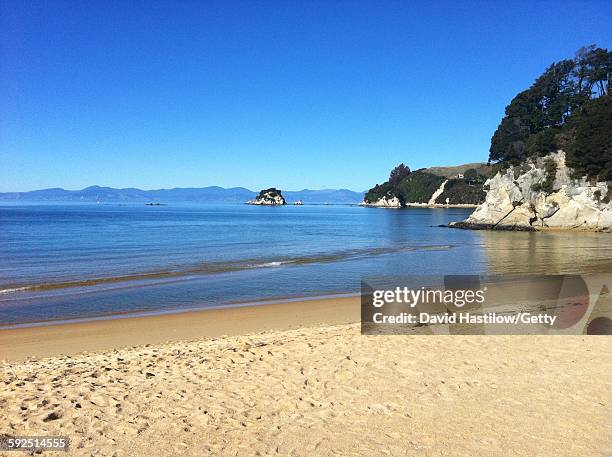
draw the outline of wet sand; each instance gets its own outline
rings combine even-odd
[[[353,322],[360,320],[360,297],[355,297],[319,299],[284,303],[175,313],[141,317],[132,317],[63,324],[0,330],[0,360],[4,359],[14,361],[23,360],[29,357],[43,357],[71,355],[87,351],[99,351],[124,347],[192,339],[202,337],[216,337],[226,335],[237,335],[272,330],[291,329],[322,324],[335,324]]]

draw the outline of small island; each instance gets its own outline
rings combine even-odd
[[[252,205],[269,205],[267,206],[285,205],[286,203],[284,198],[282,195],[281,190],[274,188],[269,188],[260,191],[255,200],[250,200],[245,203]]]

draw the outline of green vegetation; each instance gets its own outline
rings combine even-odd
[[[482,174],[476,169],[471,168],[465,171],[463,175],[463,180],[467,183],[473,185],[481,185],[490,177],[495,175],[490,175],[491,169],[487,169],[487,174]]]
[[[479,176],[476,169],[472,168],[467,170],[466,170],[464,174],[464,179],[469,180],[474,180],[478,179]]]
[[[409,175],[410,175],[411,169],[402,163],[396,167],[390,172],[389,181],[390,183],[397,184]]]
[[[385,197],[394,197],[395,195],[393,187],[389,182],[386,182],[382,184],[377,184],[366,193],[364,199],[368,203],[373,203]]]
[[[612,95],[607,95],[591,102],[584,107],[582,111],[574,117],[572,124],[574,141],[568,146],[567,164],[575,170],[579,176],[585,175],[612,182]]]
[[[440,186],[444,180],[444,178],[421,171],[415,171],[401,181],[397,186],[397,195],[402,203],[427,203],[433,194]]]
[[[611,180],[612,166],[612,110],[609,87],[612,76],[612,52],[591,45],[579,50],[575,58],[552,64],[534,83],[530,88],[518,94],[506,108],[505,114],[491,140],[489,161],[517,165],[529,158],[543,156],[558,149],[567,150],[568,164],[579,172],[594,178]]]
[[[480,204],[485,200],[486,194],[481,185],[473,184],[467,179],[464,173],[464,179],[453,179],[448,181],[445,186],[442,194],[436,199],[436,203],[441,204],[446,204],[448,199],[448,204]]]
[[[410,172],[406,165],[401,164],[392,171],[389,180],[382,184],[378,184],[368,191],[365,196],[365,202],[372,203],[378,201],[384,197],[391,198],[397,197],[402,205],[413,203],[428,203],[434,193],[447,178],[421,170]],[[448,197],[450,204],[478,204],[483,202],[486,195],[482,186],[487,177],[472,167],[466,171],[463,178],[457,178],[449,179],[445,186],[443,193],[436,199],[436,203],[445,204]],[[485,168],[488,172],[490,167]]]
[[[269,188],[260,191],[257,198],[273,197],[271,198],[273,198],[277,196],[282,196],[281,191],[281,190],[274,188]]]
[[[391,172],[389,181],[379,185],[378,184],[368,191],[365,196],[365,201],[371,203],[376,201],[384,197],[392,198],[397,196],[402,204],[411,203],[426,203],[431,197],[431,196],[444,180],[443,177],[420,171],[410,172],[408,168],[401,164]]]
[[[448,179],[456,178],[460,174],[465,174],[466,171],[470,169],[475,169],[479,175],[488,176],[491,170],[491,166],[486,163],[470,163],[454,166],[443,166],[431,167],[419,170],[432,174],[444,177]]]

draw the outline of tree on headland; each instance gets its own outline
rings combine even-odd
[[[476,169],[474,168],[470,168],[465,171],[463,175],[464,175],[464,179],[469,180],[473,180],[477,179],[478,175],[478,173]]]
[[[600,175],[601,166],[606,167],[605,153],[610,160],[609,150],[600,146],[605,142],[606,128],[594,129],[587,133],[584,129],[591,123],[604,122],[608,102],[597,100],[610,98],[610,81],[612,77],[612,52],[592,45],[580,49],[574,58],[551,64],[529,89],[519,93],[505,109],[505,114],[491,140],[489,161],[518,164],[530,157],[543,156],[562,147],[570,155],[582,155],[582,157],[569,157],[569,161],[582,164],[582,170],[586,170],[590,176]],[[586,151],[581,147],[576,147],[576,141],[585,146],[585,136],[591,139],[587,142],[599,145],[595,150]],[[579,125],[583,129],[580,135]],[[581,134],[583,140],[577,140]]]
[[[578,175],[586,175],[612,182],[612,96],[604,96],[588,104],[584,108],[572,121],[573,140],[568,146],[567,164],[575,170]]]
[[[409,175],[411,172],[410,168],[403,163],[402,163],[397,166],[390,172],[389,181],[392,183],[397,183]]]

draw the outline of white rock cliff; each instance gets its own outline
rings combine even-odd
[[[559,151],[533,162],[529,162],[519,167],[511,167],[489,179],[484,185],[489,188],[484,202],[464,221],[450,224],[460,228],[522,230],[571,229],[597,231],[612,231],[612,206],[610,199],[612,191],[606,182],[591,183],[585,178],[571,179],[571,169],[566,166],[564,151]],[[548,177],[549,188],[542,190],[542,186],[547,182],[546,161],[554,161],[556,165],[555,177]]]
[[[362,206],[382,207],[389,208],[398,208],[403,207],[398,197],[394,196],[385,196],[380,199],[376,201],[372,202],[366,202],[365,200],[359,205]]]

